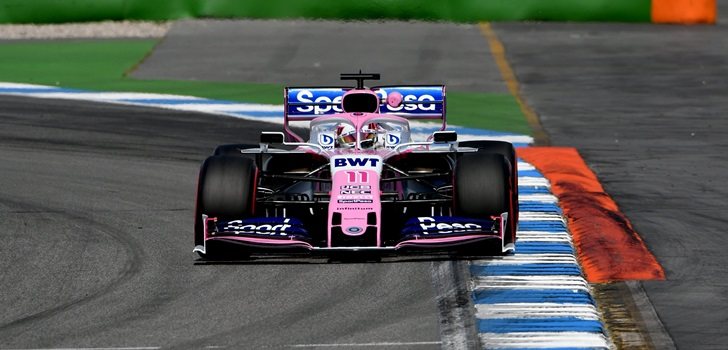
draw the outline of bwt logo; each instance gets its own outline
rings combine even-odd
[[[334,167],[344,167],[348,166],[359,167],[376,167],[380,159],[376,158],[345,158],[338,158],[334,159]]]
[[[396,135],[392,134],[388,134],[387,137],[387,142],[386,140],[387,145],[398,145],[401,141],[400,137]]]
[[[325,149],[332,149],[334,146],[334,142],[335,140],[333,136],[326,134],[320,134],[319,137],[319,144]]]

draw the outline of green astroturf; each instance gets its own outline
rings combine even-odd
[[[217,82],[209,81],[159,80],[141,80],[127,77],[126,73],[134,69],[154,47],[156,40],[133,39],[129,40],[69,40],[8,42],[0,43],[0,81],[37,84],[102,91],[118,91],[164,93],[196,96],[214,99],[271,104],[282,104],[282,85],[272,84]],[[448,121],[452,124],[525,134],[530,134],[530,130],[514,98],[508,94],[494,94],[448,91]]]

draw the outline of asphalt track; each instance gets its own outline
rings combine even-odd
[[[383,264],[299,264],[195,265],[189,249],[194,181],[199,160],[217,143],[251,140],[262,125],[222,118],[212,122],[209,116],[73,102],[2,97],[0,117],[1,186],[0,215],[5,226],[2,261],[0,343],[4,347],[52,347],[155,346],[194,348],[220,345],[256,348],[319,343],[424,342],[422,347],[439,348],[438,313],[430,263],[402,262]],[[671,336],[680,348],[723,348],[728,343],[725,256],[725,191],[722,187],[726,161],[725,121],[720,118],[725,108],[726,26],[688,27],[588,24],[499,24],[494,27],[503,40],[526,97],[540,115],[553,144],[577,146],[666,269],[668,281],[643,283],[646,291]],[[256,52],[248,47],[187,62],[181,48],[168,47],[167,66],[184,66],[186,71],[226,71]],[[461,86],[476,91],[498,89],[498,72],[492,66]],[[290,39],[302,47],[319,44],[320,51],[341,41],[321,40],[320,36],[304,35]],[[391,68],[409,61],[369,57],[368,62],[387,62],[394,81],[414,74]],[[157,48],[162,53],[183,27],[184,21]],[[142,77],[156,76],[144,66],[164,57],[152,55],[139,70]],[[487,48],[483,38],[473,39],[458,46]],[[195,52],[195,40],[176,42]],[[445,51],[442,61],[459,56]],[[410,56],[424,52],[412,49]]]
[[[495,24],[494,28],[504,43],[508,57],[517,75],[526,98],[538,113],[553,145],[576,147],[641,235],[666,271],[667,280],[641,283],[659,318],[679,349],[725,349],[728,345],[728,259],[725,253],[728,242],[727,190],[724,184],[728,163],[728,120],[724,117],[728,108],[728,26],[724,23],[714,26],[625,25],[614,24]]]
[[[349,82],[338,81],[339,74],[359,70],[381,73],[383,84],[435,84],[446,83],[448,88],[463,91],[508,93],[486,43],[477,26],[457,24],[414,22],[378,22],[205,20],[207,21],[182,21],[175,23],[166,37],[156,46],[154,51],[131,75],[138,78],[231,81],[269,83],[304,86],[321,85],[350,86]]]
[[[205,265],[195,264],[191,235],[195,180],[200,162],[219,143],[254,142],[265,125],[236,119],[88,103],[1,97],[0,141],[2,184],[2,221],[7,228],[2,234],[9,235],[1,257],[4,285],[0,305],[6,310],[0,317],[0,345],[4,348],[71,347],[142,347],[201,348],[209,345],[259,349],[326,344],[406,348],[439,348],[464,332],[465,342],[475,339],[472,316],[447,313],[455,309],[470,310],[451,269],[460,269],[462,265],[427,261],[403,261],[379,263],[264,263]],[[440,25],[448,34],[438,36],[439,30],[413,30],[392,40],[412,48],[386,60],[393,71],[386,83],[407,82],[409,77],[433,70],[427,58],[412,71],[396,70],[404,61],[415,62],[418,57],[439,57],[434,63],[445,66],[434,79],[482,91],[505,92],[494,64],[488,62],[487,45],[474,26]],[[139,69],[139,76],[159,57],[168,62],[151,71],[176,66],[210,79],[220,79],[214,73],[245,65],[240,61],[257,59],[250,48],[233,45],[241,38],[229,38],[236,51],[217,55],[204,46],[212,40],[207,37],[186,38],[187,28],[197,22],[180,22]],[[475,39],[473,62],[458,61],[464,68],[480,69],[481,75],[459,76],[463,81],[445,80],[454,74],[446,44],[468,46]],[[407,25],[384,25],[374,36],[382,38]],[[341,69],[325,66],[331,74],[320,79],[335,84]],[[229,21],[210,21],[221,26],[212,32],[230,34]],[[290,42],[305,47],[321,38],[308,37],[309,43],[296,36]],[[418,38],[423,33],[440,38],[434,42]],[[209,53],[187,62],[194,52]],[[323,41],[324,48],[335,41]],[[335,37],[336,30],[324,31]],[[320,50],[320,57],[331,56]]]
[[[0,97],[0,174],[0,220],[3,224],[2,236],[0,312],[0,348],[129,347],[200,348],[207,346],[260,349],[283,348],[293,345],[344,343],[413,343],[403,348],[440,348],[440,335],[437,285],[433,283],[432,262],[355,263],[295,262],[204,265],[195,263],[191,234],[195,182],[199,164],[218,142],[253,140],[269,125],[223,117],[73,101]]]
[[[678,26],[635,24],[557,24],[553,23],[493,24],[494,28],[502,40],[527,100],[539,115],[553,145],[577,147],[666,269],[667,282],[644,282],[642,286],[669,334],[680,349],[724,348],[728,341],[728,296],[727,259],[723,252],[728,240],[725,234],[726,189],[722,188],[726,169],[726,119],[728,84],[725,79],[728,72],[728,27],[721,21],[717,26]],[[251,79],[250,75],[235,75],[235,69],[251,63],[250,52],[282,52],[280,48],[287,48],[297,56],[279,69],[267,68],[265,76],[295,83],[304,78],[314,78],[313,83],[330,83],[329,78],[310,65],[315,59],[334,60],[340,56],[321,53],[323,47],[340,47],[331,43],[343,43],[346,52],[357,49],[335,32],[310,27],[316,25],[295,23],[298,35],[273,40],[279,50],[269,50],[265,43],[262,50],[233,48],[218,55],[214,65],[206,64],[205,56],[196,56],[197,63],[185,60],[185,73],[176,77],[192,79],[205,73],[228,72],[229,79]],[[234,23],[183,23],[177,25],[140,70],[147,77],[172,77],[175,64],[162,67],[158,62],[173,62],[183,44],[194,49],[195,44],[175,35],[186,32],[184,27],[193,27],[211,37],[216,28],[231,31]],[[371,54],[355,51],[364,62],[377,62],[379,70],[390,72],[395,80],[410,77],[418,58],[429,53],[406,46],[381,58],[381,51],[362,44]],[[464,34],[476,28],[456,26],[465,40],[445,46],[448,50],[431,56],[442,58],[442,64],[455,64],[474,47],[485,44],[480,38]],[[474,53],[486,68],[473,74],[471,82],[500,82],[491,58]],[[261,22],[259,30],[251,30],[249,22],[243,22],[250,36],[271,31],[271,22]],[[493,84],[475,84],[474,90],[487,91]],[[343,69],[339,63],[322,65],[329,69]],[[719,2],[719,13],[726,13],[726,2]],[[317,48],[300,57],[299,51]],[[278,33],[291,31],[278,27]],[[418,72],[427,77],[430,70]],[[387,27],[386,33],[397,32]]]

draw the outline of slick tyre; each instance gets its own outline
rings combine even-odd
[[[478,140],[474,141],[467,141],[459,142],[459,147],[468,147],[477,148],[479,153],[490,153],[499,154],[503,156],[508,160],[510,171],[509,175],[510,189],[511,211],[509,213],[509,223],[507,229],[506,235],[509,239],[509,243],[514,243],[515,241],[517,227],[519,216],[518,193],[518,178],[517,159],[514,147],[511,143],[502,141],[486,140]]]
[[[507,159],[514,173],[516,172],[517,166],[515,150],[511,143],[502,141],[486,140],[476,140],[472,141],[462,141],[458,143],[458,147],[468,147],[477,148],[479,152],[486,153],[493,153],[500,154]]]
[[[498,215],[509,210],[509,173],[508,164],[505,158],[498,154],[471,153],[461,156],[455,168],[454,199],[455,213],[460,216],[479,218],[488,218],[492,215]]]
[[[463,217],[489,219],[506,212],[511,216],[510,190],[510,165],[505,157],[499,154],[477,152],[479,153],[465,153],[459,158],[455,169],[454,184],[454,215]],[[465,252],[470,253],[490,255],[500,253],[500,243]]]
[[[220,219],[239,219],[252,216],[254,207],[254,199],[257,171],[254,160],[248,158],[233,156],[211,156],[206,159],[202,166],[199,174],[195,215],[195,245],[204,245],[204,227],[201,218],[203,214]],[[226,248],[220,245],[215,245],[213,250],[207,249],[206,254],[201,254],[202,258],[213,259],[225,257],[229,255]]]

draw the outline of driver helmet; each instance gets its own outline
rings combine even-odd
[[[336,146],[344,148],[353,148],[356,143],[356,131],[354,127],[348,124],[339,124],[336,129]]]
[[[370,123],[361,127],[360,144],[361,148],[378,148],[383,145],[382,138],[379,137],[379,135],[385,133],[384,128],[378,123]]]

